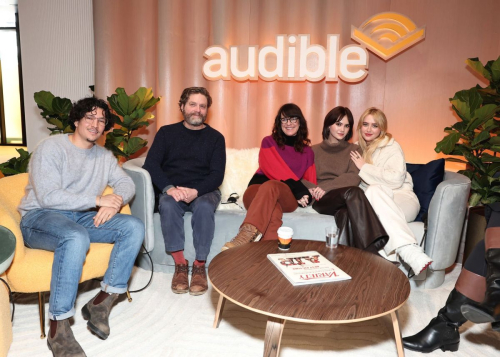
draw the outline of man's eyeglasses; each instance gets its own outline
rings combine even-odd
[[[97,118],[89,116],[86,116],[84,117],[87,124],[93,124],[97,119],[97,124],[103,126],[107,125],[108,121],[106,118]]]
[[[295,117],[284,117],[280,119],[281,123],[286,124],[287,122],[288,121],[293,124],[297,123],[299,120],[299,118]]]

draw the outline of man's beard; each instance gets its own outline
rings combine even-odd
[[[183,116],[185,121],[189,124],[196,127],[196,126],[200,126],[203,125],[206,119],[206,116],[201,115],[201,114],[195,118],[194,116],[196,115],[192,114],[186,114],[183,110]]]

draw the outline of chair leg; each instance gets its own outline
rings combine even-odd
[[[39,308],[40,324],[41,334],[40,338],[43,339],[46,337],[45,330],[45,299],[44,292],[40,292],[38,293],[39,301]]]
[[[128,300],[130,302],[132,302],[133,299],[132,298],[128,289],[127,290],[126,292]]]

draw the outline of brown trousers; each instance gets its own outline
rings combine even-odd
[[[258,184],[250,185],[245,192],[243,198],[244,205],[247,210],[247,214],[243,223],[247,223],[256,227],[263,235],[262,240],[278,240],[277,230],[282,224],[282,216],[284,212],[293,212],[298,206],[298,202],[287,185],[277,180],[270,180],[260,185]]]

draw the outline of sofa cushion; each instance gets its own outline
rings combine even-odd
[[[250,180],[257,170],[258,168],[258,160],[259,148],[243,149],[238,149],[226,148],[226,165],[224,179],[222,184],[219,188],[221,191],[221,203],[217,209],[220,210],[233,210],[240,211],[243,207],[243,195],[247,187]],[[236,204],[224,204],[232,193],[236,193],[239,198],[236,202]]]
[[[414,187],[414,191],[418,198],[421,208],[415,220],[422,222],[429,208],[430,202],[438,185],[443,181],[444,175],[445,159],[437,159],[439,160],[434,160],[426,164],[407,164],[407,171],[412,176]]]

